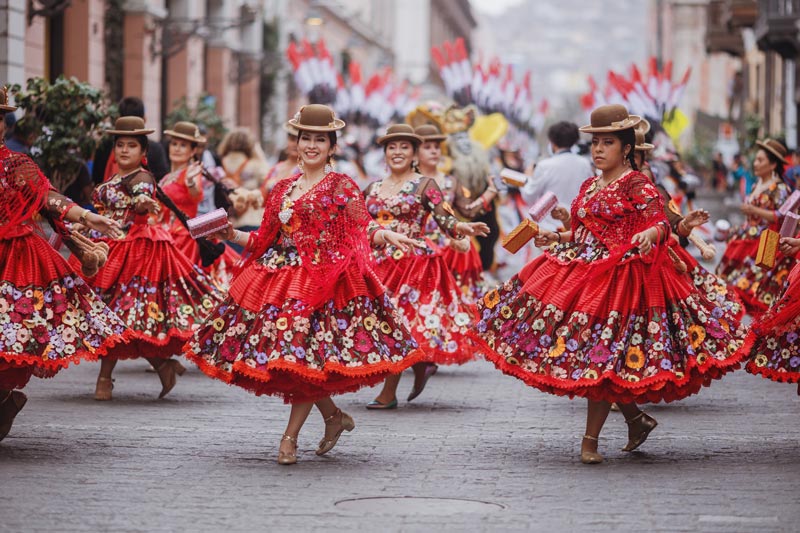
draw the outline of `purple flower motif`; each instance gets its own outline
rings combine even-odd
[[[542,335],[544,336],[540,337],[539,342],[540,346],[541,346],[545,348],[549,347],[552,343],[552,338],[548,335]]]
[[[582,376],[583,372],[581,369],[577,369],[572,372],[571,377],[573,380],[577,380]]]
[[[800,357],[796,356],[795,356],[790,359],[789,363],[791,367],[800,367]]]
[[[712,312],[713,317],[718,319],[722,317],[724,313],[723,309],[720,307],[715,307]]]
[[[793,343],[798,339],[798,334],[794,331],[788,333],[786,338],[788,342]]]
[[[348,326],[348,322],[345,320],[341,318],[337,319],[337,327],[341,330],[343,330],[347,328]]]
[[[573,352],[577,350],[579,345],[578,346],[578,342],[574,339],[569,339],[566,344],[566,347],[568,351]]]
[[[666,359],[662,359],[660,363],[660,367],[664,370],[670,370],[672,367],[672,363],[670,360]]]
[[[257,352],[255,353],[256,357],[255,358],[258,364],[262,365],[266,364],[266,363],[268,359],[267,354],[264,352]]]
[[[306,350],[302,347],[298,346],[297,347],[293,346],[291,351],[295,354],[298,359],[304,359],[306,354]]]

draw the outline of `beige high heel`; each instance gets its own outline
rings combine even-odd
[[[162,383],[162,390],[159,395],[159,399],[164,398],[174,387],[177,381],[177,376],[182,375],[186,369],[175,360],[171,359],[168,359],[164,361],[155,369]]]
[[[109,378],[98,376],[97,380],[95,393],[94,398],[97,401],[108,401],[112,400],[113,380],[112,378]]]
[[[297,463],[297,442],[296,438],[284,434],[280,442],[288,441],[294,444],[295,449],[293,453],[284,452],[279,449],[277,460],[277,463],[281,465],[292,465]]]
[[[327,418],[324,419],[326,426],[338,423],[339,427],[336,433],[332,438],[328,439],[324,437],[320,442],[318,448],[315,453],[319,456],[323,455],[331,450],[337,443],[343,431],[352,431],[355,427],[355,423],[351,416],[343,412],[337,408],[336,412]],[[338,416],[340,421],[334,423],[334,419]]]
[[[643,411],[631,419],[625,421],[629,428],[629,440],[625,447],[621,451],[632,452],[645,442],[652,430],[656,428],[658,424],[656,420],[648,415]]]
[[[585,451],[581,451],[581,462],[584,464],[599,464],[604,461],[604,457],[597,452]],[[598,438],[588,435],[584,435],[582,439],[592,440],[590,441],[598,442]]]

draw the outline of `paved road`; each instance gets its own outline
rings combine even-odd
[[[207,378],[192,368],[165,401],[156,400],[159,384],[140,362],[119,363],[115,399],[111,404],[91,400],[97,366],[84,363],[46,381],[35,380],[27,389],[31,399],[10,435],[0,446],[0,531],[401,531],[717,531],[722,532],[797,531],[800,520],[800,401],[793,386],[773,383],[739,372],[685,402],[649,408],[661,423],[640,454],[620,453],[626,434],[621,415],[613,413],[600,444],[608,459],[602,466],[581,466],[577,458],[584,417],[584,401],[547,396],[497,372],[484,361],[441,371],[417,401],[394,412],[368,412],[362,408],[375,392],[368,389],[341,398],[340,405],[355,416],[357,429],[345,435],[330,456],[319,458],[312,453],[324,427],[316,413],[301,435],[301,462],[293,467],[281,467],[273,461],[288,409],[273,398],[257,398]],[[458,502],[421,499],[346,501],[374,497],[458,498]],[[401,393],[407,393],[410,377],[401,382]],[[489,506],[463,499],[497,504]]]

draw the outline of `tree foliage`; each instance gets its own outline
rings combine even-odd
[[[171,128],[176,122],[183,121],[187,121],[195,123],[206,131],[206,136],[208,140],[209,148],[213,150],[219,143],[227,132],[222,118],[217,114],[215,98],[211,95],[205,94],[200,94],[194,106],[190,104],[185,96],[176,101],[172,110],[166,117],[166,127]]]

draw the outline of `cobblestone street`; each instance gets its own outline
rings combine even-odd
[[[339,398],[340,406],[354,416],[357,426],[326,458],[313,453],[324,427],[315,412],[301,435],[299,465],[280,467],[274,460],[289,408],[273,398],[257,398],[209,379],[191,368],[168,398],[158,402],[159,381],[139,362],[122,362],[117,372],[114,402],[101,404],[92,399],[97,366],[84,363],[47,381],[34,380],[26,390],[31,399],[0,449],[0,476],[4,490],[0,505],[0,531],[443,531],[796,531],[800,520],[800,426],[796,421],[800,402],[794,386],[769,382],[739,371],[684,402],[648,408],[661,424],[639,453],[625,454],[626,430],[620,413],[612,413],[600,442],[607,461],[598,467],[579,464],[578,453],[586,403],[543,394],[499,373],[484,361],[439,371],[419,399],[392,412],[368,412],[362,407],[377,391],[369,389]],[[403,398],[412,381],[408,375],[400,385]],[[399,499],[351,501],[360,498],[395,498]]]

